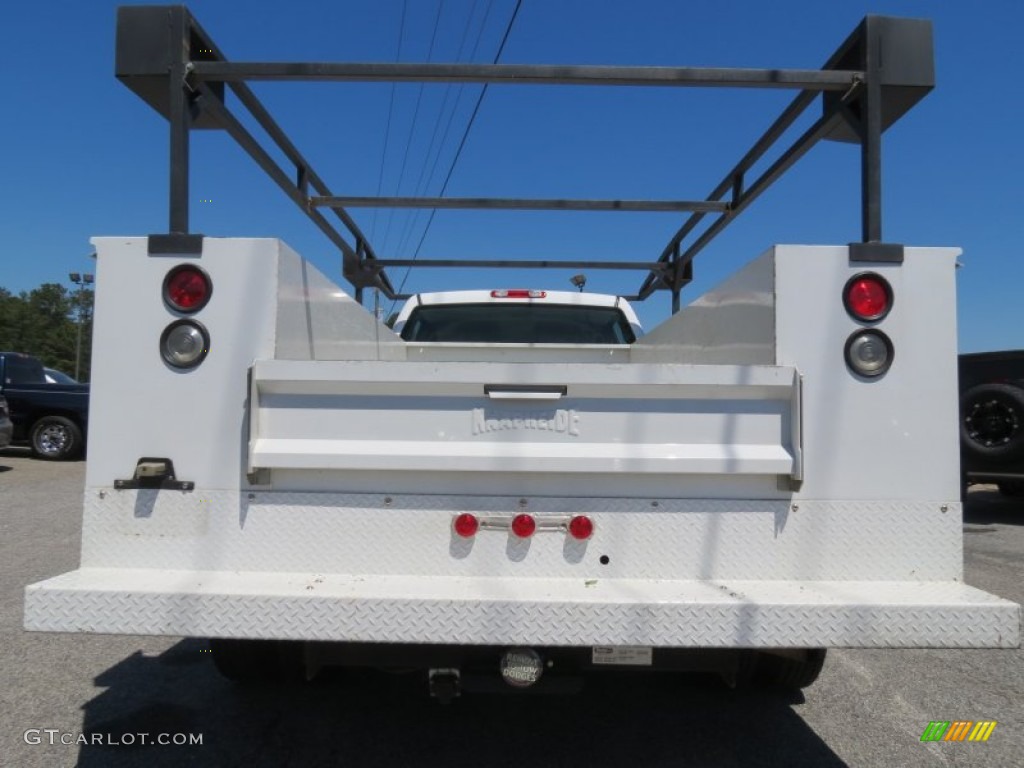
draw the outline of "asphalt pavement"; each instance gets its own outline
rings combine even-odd
[[[421,680],[412,673],[329,673],[303,685],[244,688],[221,679],[213,668],[205,642],[196,639],[26,633],[22,627],[24,585],[78,567],[85,462],[51,463],[34,460],[22,449],[0,450],[0,766],[97,766],[436,766],[455,767],[647,766],[1018,766],[1024,764],[1024,658],[1022,650],[831,650],[819,682],[792,698],[760,692],[734,691],[700,676],[617,674],[590,679],[583,694],[572,696],[465,695],[446,707],[429,698]],[[988,487],[972,490],[964,514],[966,582],[1019,603],[1024,601],[1024,499],[1005,499]],[[932,720],[995,720],[998,724],[986,743],[921,743],[921,733]]]

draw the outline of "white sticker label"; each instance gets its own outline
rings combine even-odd
[[[652,666],[652,648],[640,646],[594,646],[592,650],[592,663],[596,665],[619,665]]]

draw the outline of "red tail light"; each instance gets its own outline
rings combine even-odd
[[[189,264],[174,267],[166,276],[163,286],[163,296],[165,301],[171,308],[181,312],[193,313],[201,309],[208,303],[212,290],[212,285],[208,276],[203,270],[196,266]]]
[[[536,522],[532,516],[528,514],[518,514],[513,519],[511,523],[511,529],[514,535],[520,538],[528,538],[533,535],[536,530]]]
[[[476,534],[479,528],[479,521],[473,514],[467,513],[463,513],[456,517],[453,524],[454,529],[457,535],[464,538],[471,538]]]
[[[879,275],[874,273],[862,273],[851,278],[845,286],[843,296],[844,304],[849,314],[857,320],[864,322],[872,322],[880,320],[887,315],[892,306],[893,296],[891,287],[887,281]]]

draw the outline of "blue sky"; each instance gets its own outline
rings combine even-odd
[[[905,0],[765,2],[523,0],[501,62],[817,68],[868,12],[928,18],[935,23],[937,88],[885,134],[883,164],[884,240],[913,244],[963,247],[958,304],[961,352],[1024,347],[1020,286],[1024,284],[1022,108],[1018,36],[1024,24],[1024,3],[1014,0],[927,2]],[[19,292],[45,282],[65,282],[69,271],[91,271],[89,236],[159,233],[167,228],[167,124],[113,77],[115,3],[81,1],[18,4],[6,8],[5,95],[0,131],[0,226],[6,253],[0,264],[0,286]],[[489,89],[446,194],[484,196],[703,199],[793,96],[787,91],[496,86]],[[478,94],[478,87],[397,85],[390,131],[384,154],[391,85],[255,82],[256,92],[336,194],[392,194],[437,194]],[[189,8],[231,60],[395,61],[404,5],[406,12],[401,61],[492,61],[516,0],[312,0],[290,3],[195,0]],[[683,301],[696,296],[773,243],[845,243],[859,238],[859,156],[855,146],[822,142],[700,255]],[[418,254],[421,258],[476,257],[655,259],[681,221],[681,214],[463,212],[439,211]],[[196,131],[192,148],[192,231],[219,236],[279,236],[331,276],[340,280],[339,254],[224,133]],[[568,289],[571,272],[513,273],[413,269],[406,289],[518,286]],[[427,213],[356,210],[354,215],[382,256],[411,258],[423,231]],[[641,274],[590,271],[588,291],[633,293]],[[649,328],[669,314],[668,294],[657,294],[638,309]]]

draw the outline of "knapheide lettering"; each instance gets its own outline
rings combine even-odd
[[[501,431],[522,430],[537,430],[579,436],[580,432],[580,414],[574,409],[559,409],[554,411],[551,416],[525,413],[503,413],[499,416],[487,413],[482,407],[472,410],[472,434],[476,435]]]

